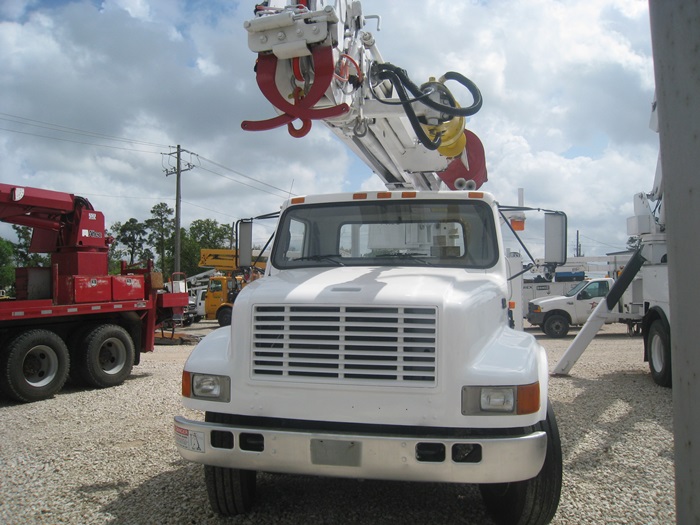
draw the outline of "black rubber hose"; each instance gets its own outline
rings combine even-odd
[[[379,78],[387,78],[382,75],[385,71],[391,71],[399,79],[400,83],[422,103],[431,108],[451,116],[470,116],[475,114],[481,109],[483,101],[481,93],[475,83],[460,73],[454,72],[447,72],[442,76],[447,80],[453,80],[458,82],[466,88],[470,93],[474,100],[473,104],[467,107],[460,108],[438,103],[425,96],[426,92],[423,91],[410,80],[405,70],[388,63],[374,63],[379,71]],[[397,82],[392,81],[396,88]]]
[[[441,143],[441,136],[437,135],[433,141],[425,132],[414,110],[404,87],[404,84],[393,69],[381,69],[378,75],[379,80],[388,80],[393,84],[402,103],[405,112],[418,139],[423,146],[430,150],[437,150]]]

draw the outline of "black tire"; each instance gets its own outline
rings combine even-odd
[[[537,476],[529,480],[510,483],[494,484],[481,484],[479,488],[486,508],[495,522],[500,525],[545,525],[551,522],[556,513],[559,503],[562,485],[562,452],[559,432],[554,413],[550,403],[547,410],[547,420],[536,425],[538,429],[547,432],[547,447],[545,461],[541,470]]]
[[[132,338],[126,330],[118,325],[104,324],[96,327],[87,333],[82,344],[80,360],[78,364],[80,368],[80,376],[84,383],[91,387],[104,388],[120,385],[130,374],[133,367],[135,348]]]
[[[49,398],[59,392],[65,383],[69,373],[70,361],[68,349],[61,337],[51,331],[43,329],[32,329],[19,334],[10,340],[0,358],[1,373],[0,382],[0,390],[9,398],[22,402],[31,402]]]
[[[545,320],[544,327],[544,331],[550,338],[563,338],[568,334],[569,328],[569,321],[563,315],[557,314],[552,314]]]
[[[198,323],[202,321],[203,317],[199,315],[198,315],[194,317],[194,323]]]
[[[184,327],[188,327],[192,325],[193,323],[193,318],[189,317],[184,319],[183,318],[182,325]]]
[[[222,327],[231,325],[232,311],[231,307],[223,307],[218,310],[217,315],[217,320],[221,328]]]
[[[670,336],[663,321],[659,320],[655,320],[650,327],[647,336],[647,346],[649,368],[654,382],[660,386],[665,387],[672,387],[671,355]]]
[[[254,506],[256,489],[256,471],[244,470],[204,465],[206,487],[211,508],[221,516],[234,516],[248,512]]]

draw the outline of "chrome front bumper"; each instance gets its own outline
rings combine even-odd
[[[547,436],[545,432],[539,431],[520,436],[498,436],[498,428],[488,437],[451,438],[344,433],[309,432],[235,426],[189,420],[177,415],[174,420],[175,441],[179,452],[184,459],[208,465],[248,470],[354,478],[438,482],[477,483],[497,483],[523,480],[535,477],[541,469],[545,459]]]

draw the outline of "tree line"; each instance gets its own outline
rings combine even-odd
[[[116,222],[107,228],[106,235],[115,238],[109,249],[109,273],[119,274],[122,260],[131,265],[153,259],[156,270],[163,273],[166,278],[173,273],[175,224],[174,211],[165,203],[158,203],[150,211],[150,217],[142,221],[132,217],[124,222]],[[199,219],[192,222],[188,228],[181,227],[180,240],[180,270],[190,276],[205,270],[198,267],[201,249],[229,249],[233,242],[233,229],[231,224],[221,224],[211,219]],[[19,241],[13,242],[0,237],[0,289],[9,290],[15,284],[15,267],[50,267],[50,255],[30,253],[29,248],[31,240],[32,228],[12,225]]]

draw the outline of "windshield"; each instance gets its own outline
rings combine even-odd
[[[327,266],[432,266],[478,268],[491,268],[498,260],[497,238],[491,208],[482,201],[430,200],[333,203],[289,207],[281,218],[272,253],[272,263],[280,269]]]
[[[582,281],[573,288],[566,293],[565,296],[568,297],[572,297],[577,295],[580,290],[586,286],[589,282],[590,281]]]

